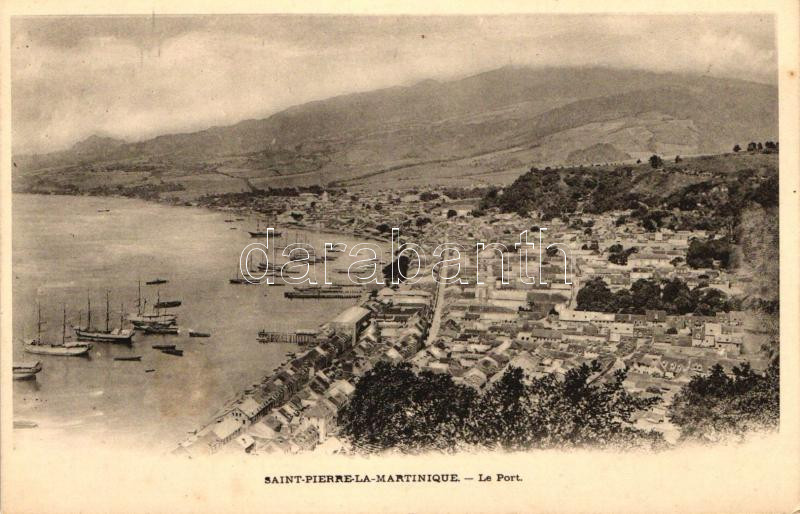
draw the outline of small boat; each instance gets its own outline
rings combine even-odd
[[[211,336],[211,334],[209,333],[192,330],[189,330],[189,336],[192,337],[196,337],[207,338]]]
[[[244,218],[235,218],[235,221],[244,221]]]
[[[141,361],[142,356],[129,356],[125,357],[114,357],[113,360],[116,361]]]
[[[167,300],[165,301],[160,301],[155,304],[155,308],[158,309],[172,308],[181,306],[182,302],[181,300]]]
[[[181,356],[183,355],[183,351],[182,349],[178,349],[172,348],[174,349],[169,349],[161,350],[162,352],[163,353],[177,356]]]
[[[152,369],[145,369],[145,372],[148,373],[154,372],[157,370],[150,368]]]
[[[143,331],[147,334],[167,335],[168,334],[178,334],[178,326],[151,325],[143,326]]]
[[[13,380],[23,380],[34,379],[36,378],[36,374],[42,370],[42,365],[39,361],[32,362],[22,362],[13,364]]]
[[[231,223],[235,221],[234,219],[225,219],[224,222],[227,223]]]
[[[134,326],[137,329],[143,330],[149,327],[168,327],[176,324],[177,316],[170,314],[164,314],[162,315],[130,315],[128,319]]]
[[[110,212],[110,209],[98,209],[97,212],[99,213],[103,213]]]
[[[39,425],[35,422],[27,420],[14,420],[13,423],[13,428],[35,428]]]
[[[176,345],[172,344],[171,345],[163,344],[157,344],[152,346],[153,349],[161,350],[174,349],[176,348]]]
[[[157,285],[169,283],[167,279],[157,278],[149,281],[146,281],[146,285]]]

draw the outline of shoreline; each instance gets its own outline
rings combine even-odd
[[[18,192],[13,195],[12,200],[19,202],[16,206],[34,205],[38,199],[47,200],[47,197],[65,197],[60,200],[67,202],[76,202],[75,205],[83,205],[83,209],[89,214],[101,217],[106,216],[99,212],[95,214],[95,208],[101,210],[110,206],[112,213],[115,209],[113,203],[120,199],[129,200],[133,202],[125,204],[124,210],[137,209],[137,201],[143,201],[147,202],[138,206],[151,205],[157,208],[162,205],[170,207],[183,207],[194,208],[199,207],[204,210],[186,209],[178,218],[194,214],[231,212],[225,209],[217,209],[199,205],[183,205],[179,203],[160,201],[147,201],[143,199],[116,196],[59,194],[27,193]],[[207,420],[206,416],[212,416],[233,400],[240,397],[251,384],[273,376],[291,357],[287,354],[302,351],[300,345],[295,345],[278,352],[274,361],[254,373],[252,380],[243,387],[234,391],[223,397],[221,401],[212,402],[206,407],[201,407],[195,410],[200,422],[186,429],[194,429],[203,426]],[[141,444],[149,447],[156,452],[168,451],[174,447],[174,443],[184,437],[185,432],[179,431],[167,440],[152,446],[146,441]],[[229,232],[215,216],[211,218],[206,217],[207,223],[217,227],[220,232],[225,233]],[[339,308],[327,306],[331,318],[350,306],[351,302],[347,305]],[[311,320],[315,328],[329,319],[327,315]],[[249,339],[240,337],[236,340],[242,343],[250,341]],[[313,229],[297,226],[297,230],[309,231]],[[250,209],[236,211],[245,214],[250,214]],[[101,429],[114,431],[118,428],[110,427]],[[301,325],[289,330],[302,329]],[[151,341],[145,341],[145,346],[149,346]],[[121,201],[118,210],[123,210]],[[351,304],[358,303],[355,298]],[[254,342],[256,333],[252,332]],[[329,229],[328,233],[337,234]],[[81,204],[82,198],[86,200]],[[114,242],[110,238],[108,242]],[[144,431],[149,434],[150,430]],[[109,351],[114,350],[112,346]],[[18,389],[18,384],[14,387]],[[242,236],[247,237],[246,233]]]
[[[233,213],[250,217],[257,217],[261,214],[249,208],[231,207],[221,207],[205,205],[194,202],[176,202],[165,199],[154,199],[135,196],[128,196],[115,194],[111,195],[100,195],[87,193],[77,194],[56,191],[48,192],[12,191],[12,200],[15,195],[48,196],[63,196],[77,198],[120,199],[145,202],[147,203],[172,207],[191,208],[200,209],[216,213]],[[289,221],[281,226],[294,229],[325,234],[381,243],[391,243],[390,239],[373,236],[366,236],[343,232],[327,226],[320,228]]]

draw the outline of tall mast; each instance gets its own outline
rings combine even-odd
[[[37,338],[38,342],[41,342],[41,328],[42,324],[41,319],[41,310],[40,305],[37,301]]]
[[[137,313],[140,317],[143,313],[142,307],[141,288],[141,280],[139,280],[138,283],[138,294],[137,309]]]
[[[91,304],[90,297],[88,291],[87,292],[87,324],[86,328],[87,330],[91,330]]]
[[[63,309],[63,313],[62,332],[62,345],[65,344],[66,324],[66,307],[64,303]]]
[[[121,303],[120,318],[120,330],[122,330],[124,322],[124,303]]]
[[[107,289],[106,294],[106,324],[105,331],[109,333],[109,318],[110,314],[109,307],[109,292]]]

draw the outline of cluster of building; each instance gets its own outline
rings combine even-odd
[[[748,319],[743,312],[722,312],[713,316],[677,315],[650,309],[639,315],[577,310],[577,294],[583,282],[600,276],[612,291],[627,289],[638,279],[681,279],[691,288],[701,285],[735,295],[742,292],[746,277],[719,268],[693,269],[684,264],[691,238],[705,238],[703,231],[647,231],[633,223],[619,223],[621,212],[551,220],[544,226],[532,226],[536,219],[492,212],[478,218],[469,215],[469,206],[461,203],[458,210],[438,199],[423,201],[418,194],[385,193],[371,196],[368,203],[348,194],[345,202],[330,202],[329,198],[315,195],[292,197],[291,212],[303,210],[304,219],[338,231],[346,227],[376,237],[375,227],[384,222],[410,227],[419,244],[430,250],[446,240],[473,250],[460,254],[459,279],[437,284],[434,275],[444,273],[431,258],[420,264],[421,280],[391,288],[380,284],[369,285],[367,298],[321,327],[316,340],[277,370],[224,407],[213,421],[180,445],[178,452],[214,452],[224,447],[251,452],[306,451],[317,448],[339,451],[345,447],[337,436],[336,415],[355,388],[358,378],[380,361],[411,363],[415,370],[450,374],[455,381],[484,392],[511,366],[522,368],[529,377],[562,376],[576,366],[597,362],[601,366],[593,380],[602,381],[619,369],[627,370],[626,388],[632,392],[660,395],[665,401],[637,418],[637,424],[663,432],[668,440],[678,433],[664,416],[673,395],[695,375],[707,373],[717,363],[728,369],[747,361],[756,369],[767,367],[748,331]],[[638,248],[623,265],[608,261],[609,248]],[[515,245],[524,229],[536,248],[525,256]],[[538,251],[540,229],[545,247],[558,242],[549,253]],[[423,215],[432,218],[421,227],[411,221]],[[476,250],[475,242],[486,242],[484,249]]]

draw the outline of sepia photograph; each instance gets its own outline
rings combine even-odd
[[[786,438],[796,443],[797,374],[795,258],[785,254],[795,242],[796,212],[797,133],[784,137],[783,94],[797,95],[796,62],[788,89],[782,82],[779,8],[755,12],[587,12],[429,13],[355,12],[191,13],[192,7],[166,12],[148,5],[129,13],[6,13],[3,121],[3,508],[8,512],[222,511],[204,496],[240,496],[237,510],[340,511],[353,495],[398,494],[395,504],[352,503],[353,511],[688,510],[789,512],[800,506],[796,466],[770,487],[762,474],[799,457],[783,450]],[[667,461],[673,474],[706,475],[752,485],[752,503],[712,503],[699,482],[685,490],[687,504],[537,503],[534,498],[462,505],[447,495],[521,495],[550,483],[526,465],[594,455],[655,473]],[[87,479],[134,472],[142,462],[164,462],[164,479],[185,504],[133,499],[161,495],[158,465],[125,482]],[[197,495],[176,484],[236,474],[234,466],[249,466],[230,491],[226,478]],[[753,480],[722,463],[726,460],[763,455]],[[401,499],[414,493],[437,497],[426,504]],[[560,491],[570,472],[561,470],[551,486]],[[109,503],[115,489],[131,503]],[[89,464],[92,455],[105,455],[102,467]],[[340,493],[336,503],[310,499]],[[167,470],[194,469],[198,478]]]

